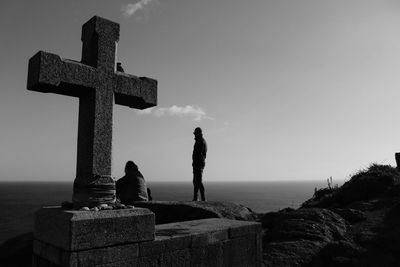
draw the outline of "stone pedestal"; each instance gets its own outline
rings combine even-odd
[[[44,266],[48,267],[65,266],[96,266],[119,267],[123,266],[160,267],[174,266],[178,267],[207,266],[224,267],[261,266],[262,256],[261,225],[257,223],[216,218],[165,224],[154,226],[154,214],[145,209],[117,210],[95,212],[91,211],[64,211],[59,208],[43,208],[36,215],[33,251],[33,266]]]
[[[154,213],[146,209],[137,208],[133,209],[108,210],[94,211],[72,211],[64,210],[59,207],[47,207],[39,210],[35,216],[33,255],[33,266],[94,266],[107,261],[104,257],[117,257],[122,260],[127,256],[133,257],[138,254],[138,243],[155,239],[155,218]]]

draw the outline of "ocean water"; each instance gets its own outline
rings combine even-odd
[[[72,182],[0,182],[0,243],[19,234],[32,231],[35,211],[44,206],[55,205],[59,205],[64,201],[70,201],[72,194]],[[205,182],[206,196],[209,201],[228,201],[241,204],[252,209],[254,211],[261,213],[278,210],[287,207],[297,208],[303,202],[312,196],[315,187],[320,188],[326,186],[326,182],[310,181],[285,181],[283,182]],[[187,182],[154,182],[147,185],[151,188],[154,200],[167,200],[190,201],[192,197],[193,187],[191,183]]]

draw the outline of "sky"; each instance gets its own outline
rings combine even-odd
[[[204,181],[325,180],[331,175],[337,182],[374,162],[395,165],[394,153],[400,150],[400,126],[399,122],[400,105],[400,2],[396,0],[250,0],[246,1],[234,0],[143,0],[137,1],[79,0],[1,0],[0,8],[0,181],[74,181],[76,165],[78,112],[78,98],[28,91],[26,87],[28,60],[39,50],[55,53],[64,58],[81,60],[81,25],[95,15],[120,23],[121,32],[117,55],[126,73],[158,79],[158,107],[142,112],[123,106],[114,105],[112,176],[121,178],[126,160],[135,160],[147,181],[192,181],[191,156],[194,142],[192,133],[196,126],[202,127],[208,147]]]

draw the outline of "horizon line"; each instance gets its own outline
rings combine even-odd
[[[283,178],[281,179],[274,179],[260,180],[256,179],[244,180],[226,180],[222,179],[212,180],[206,180],[202,181],[205,183],[222,182],[326,182],[326,179],[313,179],[311,178],[303,179]],[[14,180],[0,180],[0,183],[24,182],[29,183],[41,183],[45,182],[64,183],[70,182],[72,185],[73,181],[74,180],[27,180],[18,179]],[[146,180],[146,183],[175,183],[179,182],[186,183],[192,183],[192,180]],[[336,179],[333,181],[338,181],[343,182],[349,180],[348,178],[343,178],[341,179]]]

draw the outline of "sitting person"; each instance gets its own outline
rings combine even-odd
[[[138,169],[138,166],[132,161],[127,161],[125,168],[125,176],[119,179],[116,183],[116,195],[119,200],[124,204],[129,204],[135,201],[149,201],[148,196],[146,183],[143,176]]]
[[[151,191],[149,187],[147,187],[148,201],[152,201],[153,199]]]

